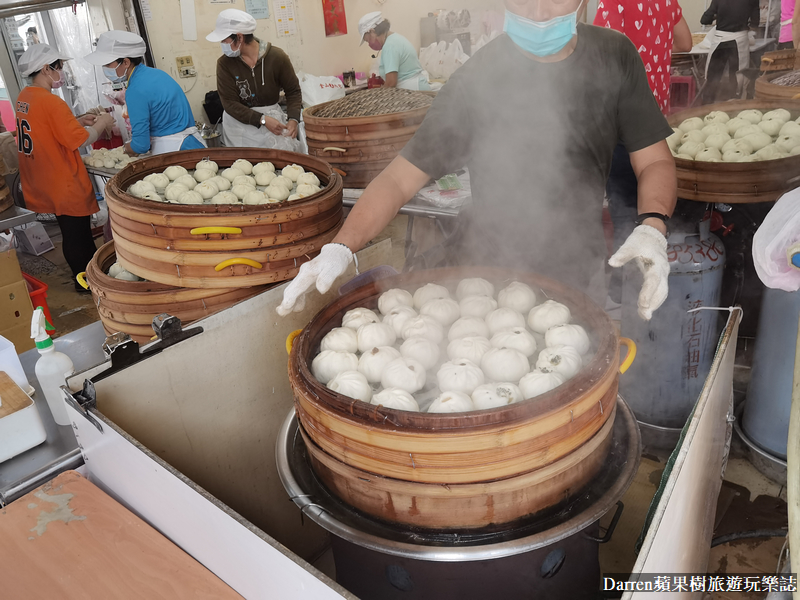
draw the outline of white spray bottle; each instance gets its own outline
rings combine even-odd
[[[66,385],[66,378],[74,374],[74,366],[72,361],[66,354],[56,351],[52,340],[47,332],[55,329],[46,319],[42,307],[37,307],[33,314],[31,326],[31,335],[41,356],[35,366],[35,373],[48,405],[55,421],[59,425],[69,425],[71,421],[68,415],[66,405],[62,398],[60,387]]]

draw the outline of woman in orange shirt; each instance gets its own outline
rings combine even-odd
[[[27,208],[38,213],[55,213],[62,235],[62,250],[74,276],[85,270],[96,249],[91,232],[91,215],[99,210],[92,186],[78,150],[82,146],[93,143],[101,133],[113,127],[113,118],[105,113],[99,116],[89,115],[76,119],[65,102],[51,91],[63,85],[62,63],[70,58],[61,56],[54,48],[44,44],[37,44],[29,47],[19,58],[19,67],[22,75],[29,78],[32,83],[20,92],[16,104],[16,119],[20,174],[23,194]],[[75,290],[83,291],[76,281]]]

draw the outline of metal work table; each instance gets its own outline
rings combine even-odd
[[[415,217],[423,217],[433,219],[441,234],[447,239],[449,233],[443,225],[442,220],[454,220],[458,215],[463,207],[467,205],[469,201],[459,207],[451,208],[436,206],[424,199],[421,195],[417,194],[405,205],[400,209],[399,213],[408,216],[405,244],[405,259],[412,258],[408,256],[412,245],[412,237]],[[365,190],[361,189],[344,188],[343,193],[343,203],[345,207],[352,208]]]
[[[67,426],[59,426],[55,423],[33,369],[40,355],[35,348],[21,354],[20,359],[27,378],[36,391],[33,397],[46,430],[47,438],[45,442],[7,461],[0,463],[0,506],[5,505],[51,479],[59,473],[68,469],[73,469],[83,464],[81,453],[71,427]],[[106,337],[102,325],[99,321],[54,340],[56,350],[63,351],[72,359],[76,371],[81,371],[106,361],[101,345]]]
[[[36,213],[32,211],[16,206],[11,206],[10,208],[0,213],[0,231],[13,228],[36,220]]]

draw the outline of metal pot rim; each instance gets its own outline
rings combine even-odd
[[[389,539],[359,529],[343,521],[331,512],[323,503],[335,502],[326,498],[317,498],[299,482],[295,474],[290,457],[298,425],[294,410],[287,416],[278,434],[276,445],[276,459],[279,476],[289,496],[306,516],[331,533],[367,549],[410,559],[444,562],[460,562],[496,559],[523,553],[547,546],[580,532],[602,517],[620,498],[628,489],[636,473],[642,449],[641,435],[632,411],[619,395],[617,401],[617,419],[614,434],[615,443],[625,444],[624,457],[616,466],[618,471],[610,487],[593,499],[591,505],[556,526],[534,534],[495,543],[467,546],[418,544]],[[381,523],[359,513],[359,518],[366,522]]]

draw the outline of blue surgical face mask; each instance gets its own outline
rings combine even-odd
[[[118,83],[122,82],[125,78],[127,74],[118,75],[115,68],[103,66],[103,71],[104,75],[113,83]]]
[[[516,45],[528,52],[540,57],[545,57],[558,53],[568,44],[577,31],[577,16],[580,6],[574,12],[542,22],[532,21],[506,10],[504,30]]]
[[[234,50],[233,51],[231,43],[226,43],[222,42],[220,45],[223,52],[226,56],[231,57],[240,57],[240,49]]]

